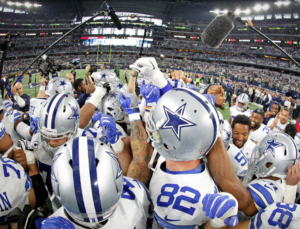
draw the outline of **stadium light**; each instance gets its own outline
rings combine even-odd
[[[258,4],[259,5],[256,5],[253,9],[256,11],[260,11],[262,7],[262,6]]]
[[[241,12],[240,8],[239,10],[238,8],[235,12],[236,15],[239,15]]]
[[[34,7],[41,7],[43,5],[37,4],[33,4]]]
[[[29,8],[33,5],[31,3],[27,2],[23,5],[26,5],[24,6]]]
[[[268,10],[269,9],[269,5],[267,4],[266,4],[262,7],[264,10]]]
[[[24,4],[17,2],[14,4],[17,6],[22,6]]]
[[[284,5],[286,6],[290,4],[290,1],[278,1],[274,3],[274,4],[279,6]]]
[[[249,9],[248,9],[244,11],[247,15],[248,14],[252,11]]]
[[[10,1],[8,1],[7,4],[9,5],[13,5],[16,4]]]

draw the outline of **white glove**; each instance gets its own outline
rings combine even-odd
[[[131,65],[130,66],[131,69],[133,69],[139,73],[142,78],[151,82],[156,86],[157,86],[161,89],[165,87],[168,83],[167,81],[159,69],[156,61],[155,58],[151,57],[144,57],[146,58],[141,58],[136,61],[135,64]]]
[[[218,228],[223,227],[226,225],[232,227],[237,225],[239,221],[238,220],[238,215],[237,217],[238,209],[238,203],[234,196],[228,193],[222,192],[223,193],[213,194],[208,194],[204,197],[202,201],[203,207],[203,211],[205,211],[205,215],[210,218],[210,223],[212,227]]]

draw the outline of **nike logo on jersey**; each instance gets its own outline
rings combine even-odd
[[[176,220],[168,219],[167,216],[167,214],[164,219],[167,221],[179,221],[181,220]]]

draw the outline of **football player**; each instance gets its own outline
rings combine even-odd
[[[256,108],[252,113],[250,118],[251,122],[251,129],[249,138],[255,143],[260,143],[263,138],[268,134],[272,132],[270,128],[266,126],[262,123],[264,118],[264,112],[262,109],[258,108]]]
[[[229,120],[230,123],[232,123],[232,122],[237,115],[246,115],[249,119],[252,113],[252,112],[249,108],[249,103],[250,103],[248,94],[243,93],[241,94],[240,94],[236,100],[236,105],[231,107],[230,108],[230,112],[231,116]]]

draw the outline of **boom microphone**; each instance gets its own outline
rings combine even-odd
[[[118,17],[115,13],[115,12],[114,8],[108,5],[107,6],[107,10],[108,14],[111,18],[114,24],[117,28],[119,30],[123,29],[122,28],[121,22],[120,22]]]
[[[204,44],[211,48],[218,48],[221,44],[223,40],[224,40],[234,27],[234,17],[235,19],[234,13],[230,12],[226,13],[228,14],[220,15],[216,16],[214,20],[208,25],[201,35],[201,38]]]

